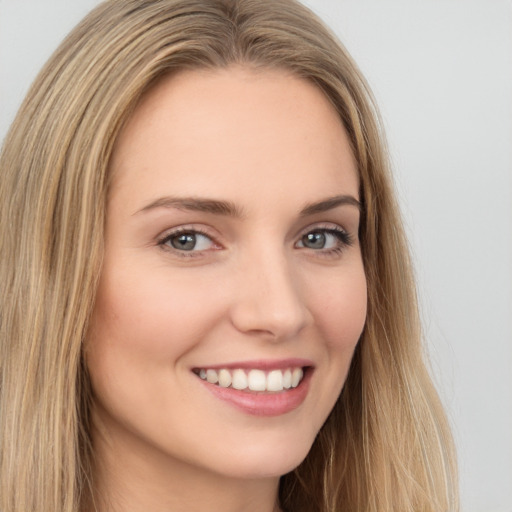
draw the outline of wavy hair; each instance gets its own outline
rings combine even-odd
[[[371,92],[351,57],[328,29],[305,7],[293,0],[110,0],[97,7],[72,31],[36,78],[5,140],[0,157],[0,284],[0,511],[5,512],[77,512],[94,493],[91,471],[92,452],[89,434],[90,386],[82,356],[82,343],[87,332],[102,263],[105,209],[109,184],[109,162],[117,135],[144,93],[162,76],[183,69],[224,68],[236,63],[261,69],[278,68],[287,70],[319,87],[336,109],[347,132],[358,164],[363,212],[360,237],[368,288],[368,312],[364,332],[358,345],[344,389],[303,464],[281,479],[279,494],[282,509],[292,512],[452,512],[458,510],[456,467],[452,442],[445,416],[425,365],[411,264],[389,171],[385,139]]]

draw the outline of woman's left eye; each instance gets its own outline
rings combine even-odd
[[[160,242],[161,245],[174,250],[182,252],[192,252],[208,250],[214,246],[214,242],[208,235],[194,231],[181,231],[181,232],[170,234]]]
[[[323,228],[321,229],[317,229],[310,231],[303,235],[297,243],[297,247],[315,250],[322,250],[327,252],[340,250],[345,247],[351,245],[352,241],[350,235],[346,232],[340,229],[329,229]]]

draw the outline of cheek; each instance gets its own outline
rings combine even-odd
[[[109,280],[104,280],[100,285],[94,312],[91,333],[91,346],[102,346],[106,349],[132,353],[142,360],[150,358],[157,360],[159,357],[169,365],[169,358],[184,353],[196,344],[214,320],[214,313],[211,305],[216,303],[205,293],[204,287],[191,286],[190,281],[182,284],[174,275],[172,281],[166,282],[165,273],[154,274],[137,272],[131,279],[129,272],[108,272]],[[202,311],[201,322],[198,322],[197,311]]]
[[[128,271],[125,267],[108,268],[100,283],[90,328],[85,347],[85,355],[95,395],[103,407],[116,417],[129,418],[132,412],[129,408],[135,404],[153,404],[155,410],[164,410],[166,406],[161,390],[171,388],[180,374],[172,370],[180,366],[188,353],[201,343],[219,317],[219,312],[212,309],[214,302],[205,292],[205,287],[191,286],[190,278],[185,286],[175,274],[172,280],[166,281],[166,273],[155,268],[154,272]],[[202,312],[199,322],[198,311]]]
[[[312,423],[311,437],[316,436],[335,404],[345,383],[356,347],[358,343],[365,325],[367,309],[367,288],[365,275],[362,265],[357,264],[352,267],[350,272],[341,272],[335,275],[331,272],[322,279],[317,275],[315,280],[316,285],[310,287],[309,300],[309,308],[314,317],[317,333],[319,337],[317,345],[321,347],[319,351],[320,384],[323,388],[318,394],[321,398],[314,404],[315,410],[311,413]]]
[[[367,288],[365,275],[362,266],[337,278],[326,279],[321,287],[317,287],[317,291],[311,294],[310,308],[315,316],[317,326],[320,330],[329,349],[341,351],[345,356],[345,351],[353,352],[362,333],[365,324],[367,311]]]

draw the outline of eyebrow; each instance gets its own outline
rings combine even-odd
[[[140,210],[136,212],[136,214],[149,211],[158,208],[174,208],[182,210],[195,211],[239,218],[244,216],[243,211],[230,201],[203,198],[189,197],[177,197],[167,196],[158,199],[152,202]]]
[[[318,202],[310,203],[305,206],[300,212],[300,216],[307,216],[328,211],[337,207],[347,205],[356,207],[360,211],[362,210],[362,206],[359,200],[354,197],[350,195],[337,195]]]
[[[134,214],[137,214],[159,208],[174,208],[182,210],[201,212],[237,218],[244,218],[244,211],[236,205],[229,201],[205,198],[189,197],[180,197],[166,196],[158,199],[150,203]],[[300,216],[303,217],[325,212],[344,205],[354,206],[361,212],[361,203],[354,197],[350,195],[337,195],[318,202],[309,203],[304,206],[300,212]]]

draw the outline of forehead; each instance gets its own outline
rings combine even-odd
[[[358,195],[357,169],[349,141],[338,114],[323,92],[311,83],[282,70],[256,70],[244,67],[233,67],[225,69],[184,71],[164,78],[146,93],[121,133],[115,148],[112,161],[114,187],[132,189],[149,196],[157,194],[159,188],[168,187],[170,193],[209,195],[226,192],[232,184],[241,183],[248,189],[265,184],[269,199],[277,199],[286,190],[315,187],[314,193],[333,196],[332,187]]]

